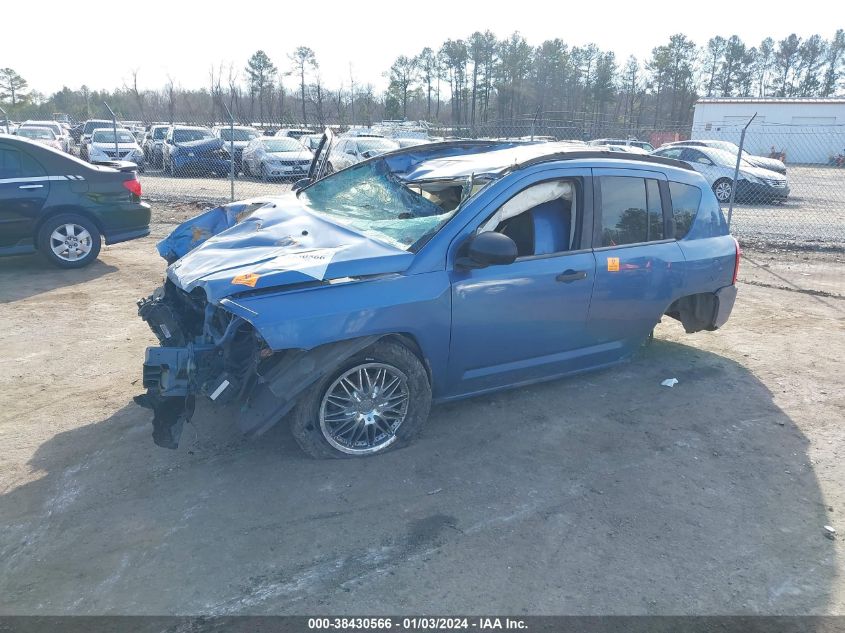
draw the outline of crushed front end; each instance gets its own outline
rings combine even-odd
[[[160,342],[160,347],[147,347],[143,369],[143,384],[147,392],[135,398],[137,403],[153,411],[153,439],[157,445],[173,449],[177,448],[184,423],[192,417],[196,395],[205,395],[217,404],[246,400],[256,384],[260,362],[273,354],[249,323],[218,306],[208,303],[201,287],[189,293],[179,288],[169,279],[149,297],[138,302],[138,314],[150,327]]]

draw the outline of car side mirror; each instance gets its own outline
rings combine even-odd
[[[458,258],[456,265],[465,268],[482,268],[493,265],[507,265],[513,263],[518,255],[518,250],[515,242],[509,237],[501,233],[488,231],[472,236],[464,246],[468,256]]]

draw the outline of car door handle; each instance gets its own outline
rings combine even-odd
[[[578,280],[582,280],[587,278],[587,271],[577,271],[569,269],[556,276],[556,281],[566,283],[570,283]]]
[[[21,185],[17,188],[22,189],[30,189],[43,188],[43,184],[31,184],[29,185]]]

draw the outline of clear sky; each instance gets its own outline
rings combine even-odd
[[[532,46],[558,36],[571,46],[593,42],[603,49],[614,51],[620,64],[632,53],[642,60],[673,33],[683,32],[701,46],[712,36],[736,34],[753,46],[769,35],[777,40],[793,32],[803,37],[816,32],[829,39],[845,22],[834,1],[803,0],[798,11],[792,3],[712,0],[705,2],[607,0],[588,2],[518,0],[477,2],[457,0],[394,1],[246,2],[198,2],[151,0],[128,2],[85,0],[75,3],[44,1],[7,3],[0,19],[0,67],[11,67],[28,80],[30,87],[48,94],[66,85],[75,89],[84,84],[95,89],[113,89],[129,81],[131,69],[138,69],[140,88],[160,89],[170,76],[185,89],[207,86],[210,65],[233,64],[242,77],[246,60],[256,49],[263,49],[281,70],[289,70],[288,52],[303,44],[315,50],[323,82],[333,88],[342,82],[348,87],[350,63],[358,84],[371,83],[379,90],[387,83],[384,74],[398,54],[416,55],[424,46],[438,47],[447,38],[464,38],[474,31],[490,29],[502,38],[518,29]]]

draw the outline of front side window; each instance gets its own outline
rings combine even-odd
[[[601,246],[616,246],[664,239],[662,208],[657,180],[623,176],[601,176],[599,180],[601,199]]]
[[[577,249],[579,245],[577,229],[578,225],[577,210],[581,185],[579,179],[561,179],[539,183],[522,190],[511,198],[483,223],[479,231],[495,231],[510,237],[516,245],[518,257],[526,257],[559,253]]]

